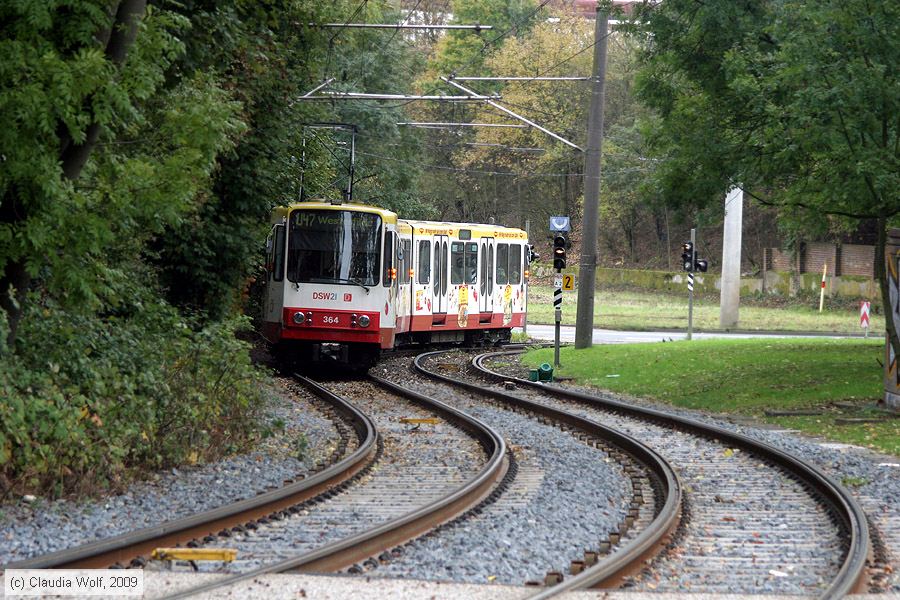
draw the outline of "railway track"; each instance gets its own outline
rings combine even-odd
[[[235,574],[167,597],[171,599],[190,597],[270,573],[334,571],[349,567],[349,572],[358,572],[388,556],[385,551],[425,532],[477,505],[490,495],[503,476],[507,467],[505,443],[490,427],[451,407],[389,382],[372,378],[369,382],[335,385],[331,387],[358,386],[353,395],[372,415],[379,432],[379,458],[369,472],[352,487],[336,494],[332,493],[310,510],[300,510],[286,518],[263,523],[251,530],[239,530],[215,545],[237,546],[244,559],[234,566]],[[411,429],[433,419],[432,430]],[[419,445],[404,443],[403,438],[418,438]],[[337,395],[323,387],[308,381],[325,394]],[[430,437],[431,456],[422,448]]]
[[[645,442],[678,467],[685,484],[685,517],[672,543],[628,582],[631,587],[644,591],[802,594],[835,599],[864,588],[866,559],[870,551],[868,528],[863,512],[849,493],[812,465],[771,446],[715,426],[575,390],[515,378],[516,396],[549,407],[564,408],[592,420],[600,420]],[[486,367],[487,361],[510,356],[513,352],[478,355],[471,361],[478,378],[500,384],[514,379]],[[580,586],[573,580],[554,592]]]
[[[403,391],[389,383],[373,381],[328,382],[327,389],[343,397],[352,398],[353,404],[372,417],[381,439],[381,455],[373,469],[350,488],[310,509],[301,511],[289,519],[269,523],[252,531],[245,531],[215,542],[213,546],[233,547],[238,550],[238,560],[229,564],[227,570],[242,572],[285,561],[341,540],[356,539],[356,543],[329,559],[294,566],[290,569],[333,571],[383,552],[385,544],[401,542],[456,514],[459,509],[475,504],[502,474],[502,470],[494,470],[492,462],[499,466],[505,450],[502,440],[488,428],[419,397],[414,401]],[[376,541],[361,544],[360,534],[389,522],[397,521],[437,503],[446,505],[421,511],[427,518],[417,519],[415,527],[394,528],[390,536],[379,536]],[[477,479],[484,469],[494,476],[485,478],[478,496],[461,496],[462,502],[444,502],[470,481]],[[354,564],[350,571],[362,571],[363,565]]]
[[[485,398],[505,409],[524,414],[530,418],[563,430],[582,443],[603,451],[581,469],[579,477],[591,478],[601,462],[612,460],[620,465],[626,476],[628,502],[626,515],[616,526],[596,537],[591,545],[583,547],[579,554],[567,557],[568,570],[549,570],[543,579],[530,581],[530,585],[551,584],[566,580],[566,587],[612,586],[623,581],[662,544],[666,543],[679,521],[681,504],[681,486],[672,466],[653,450],[632,437],[566,410],[548,406],[479,384],[462,381],[453,363],[446,364],[446,357],[456,355],[457,351],[439,351],[419,355],[414,362],[417,371],[446,384],[463,388],[474,398],[473,403],[484,402]],[[593,515],[587,507],[578,519],[588,528]],[[469,402],[461,398],[455,401],[468,410]],[[439,373],[446,368],[450,374]]]
[[[277,517],[287,511],[296,511],[305,503],[345,486],[372,462],[376,453],[376,431],[370,419],[353,406],[339,398],[311,387],[311,391],[331,407],[342,440],[332,456],[331,465],[322,464],[316,473],[296,481],[290,481],[281,487],[250,498],[182,518],[36,557],[3,565],[3,569],[70,568],[105,568],[111,566],[143,566],[153,548],[184,544],[197,545],[201,539],[226,531],[233,527],[253,524],[256,520]]]
[[[315,394],[333,404],[358,435],[351,453],[340,461],[309,478],[252,499],[146,529],[5,566],[9,568],[103,568],[117,563],[143,567],[151,548],[185,544],[189,546],[239,546],[241,559],[231,571],[239,571],[213,583],[189,589],[169,597],[188,597],[268,573],[333,571],[349,566],[352,572],[364,568],[364,562],[470,509],[489,496],[507,468],[504,440],[486,425],[453,408],[386,381],[356,382],[356,397],[364,399],[366,413],[334,393],[306,378],[300,378]],[[429,440],[433,456],[422,452],[423,441]]]
[[[180,544],[239,547],[238,560],[223,579],[170,597],[186,597],[268,573],[338,571],[360,573],[401,560],[411,540],[461,521],[459,514],[478,515],[487,498],[501,509],[515,504],[516,492],[502,495],[497,487],[512,456],[498,432],[454,406],[469,407],[486,397],[494,404],[569,433],[578,443],[597,450],[597,460],[615,461],[625,474],[627,505],[621,520],[577,554],[564,557],[570,569],[554,569],[529,583],[549,585],[533,594],[536,599],[579,588],[624,586],[641,591],[775,593],[837,598],[862,588],[870,542],[865,519],[856,503],[842,488],[805,462],[744,436],[706,424],[574,390],[516,379],[493,370],[487,365],[517,352],[482,354],[470,361],[445,351],[422,354],[414,360],[417,376],[394,375],[397,384],[374,377],[366,381],[329,383],[331,390],[306,379],[303,383],[335,408],[354,435],[346,442],[341,460],[312,476],[251,499],[191,517],[6,566],[10,568],[105,567],[115,563],[141,566],[151,548]],[[423,378],[466,389],[470,399],[451,406],[411,391]],[[429,452],[411,442],[431,437]],[[515,464],[504,482],[514,488]],[[342,395],[356,398],[351,405]]]

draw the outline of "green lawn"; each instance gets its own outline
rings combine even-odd
[[[594,304],[594,327],[628,330],[687,329],[687,292],[682,296],[659,293],[627,291],[597,291]],[[805,305],[801,302],[779,306],[765,306],[747,299],[741,300],[739,329],[761,331],[794,331],[860,333],[858,309],[854,303],[845,303],[841,306],[834,306],[834,301],[826,300],[825,310],[820,315],[817,300]],[[553,288],[546,285],[530,285],[529,291],[528,319],[530,323],[551,324],[554,320],[552,302]],[[719,330],[719,298],[694,297],[694,330]],[[563,324],[575,324],[577,292],[563,292]],[[872,315],[870,334],[876,335],[884,330],[884,318],[880,315]]]
[[[568,346],[561,349],[561,367],[556,374],[575,378],[578,383],[664,402],[680,407],[716,412],[739,413],[810,433],[826,436],[833,440],[868,446],[900,456],[900,418],[883,418],[877,423],[838,425],[839,419],[881,416],[872,406],[882,395],[882,370],[878,362],[883,356],[883,342],[875,340],[789,339],[742,339],[596,346],[581,351]],[[822,414],[805,417],[765,417],[764,410],[820,409]],[[522,360],[530,367],[553,360],[552,348],[529,351]]]

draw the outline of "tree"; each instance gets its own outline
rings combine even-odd
[[[272,206],[299,198],[301,137],[304,122],[325,120],[326,108],[295,102],[321,74],[328,38],[334,31],[297,26],[297,23],[336,21],[345,2],[326,7],[313,2],[274,1],[269,3],[231,1],[193,0],[175,7],[192,26],[184,35],[185,51],[173,67],[170,77],[177,79],[214,71],[242,104],[241,118],[248,128],[231,152],[218,155],[212,179],[193,209],[159,236],[154,245],[155,259],[168,300],[187,311],[198,311],[217,319],[232,314],[239,306],[242,288],[252,273],[260,242],[264,239]],[[317,180],[314,174],[308,176],[308,183]]]
[[[451,4],[453,23],[470,25],[479,24],[492,26],[492,29],[476,34],[466,31],[451,31],[441,38],[431,65],[431,76],[435,78],[440,75],[481,73],[485,58],[500,46],[505,39],[517,37],[529,31],[534,22],[538,3],[534,0],[453,0]]]
[[[0,171],[0,307],[6,314],[9,327],[8,343],[14,342],[31,279],[47,261],[55,240],[48,230],[48,216],[57,214],[82,172],[102,133],[115,124],[135,117],[134,101],[148,97],[159,83],[161,72],[178,42],[168,34],[167,27],[178,26],[164,15],[144,25],[150,33],[137,58],[128,59],[146,10],[146,0],[124,0],[117,2],[95,0],[73,3],[65,2],[4,4],[0,11],[0,70],[3,82],[0,89],[0,144],[5,168]]]
[[[470,169],[520,173],[527,184],[522,188],[500,185],[498,203],[508,207],[496,217],[517,217],[520,223],[525,216],[540,224],[553,214],[572,215],[578,224],[581,210],[583,154],[535,129],[482,128],[475,131],[474,146],[456,146],[455,163]],[[640,185],[654,163],[644,158],[644,141],[634,122],[648,111],[637,103],[632,89],[639,50],[634,40],[615,34],[610,38],[607,79],[606,137],[603,159],[603,189],[601,195],[601,225],[611,247],[617,247],[622,236],[629,256],[634,262],[639,228],[650,214]],[[526,35],[508,40],[485,64],[491,71],[511,76],[590,74],[592,55],[586,51],[593,44],[593,21],[570,13],[557,20],[538,24]],[[572,142],[584,146],[590,90],[588,82],[526,81],[507,83],[500,103],[511,107]],[[475,115],[477,121],[489,121],[496,118],[494,110],[486,106]],[[486,206],[485,198],[478,198],[475,206]],[[545,177],[528,177],[533,173],[550,174]]]
[[[401,168],[399,161],[416,150],[406,143],[396,150],[401,109],[386,109],[383,104],[352,102],[329,104],[296,101],[298,97],[327,78],[336,78],[330,89],[353,91],[394,91],[408,88],[416,70],[409,65],[415,58],[402,39],[382,30],[305,27],[297,23],[344,22],[361,4],[354,0],[331,3],[280,1],[261,4],[256,2],[195,0],[179,9],[194,25],[185,37],[186,53],[176,67],[183,74],[216,70],[244,105],[242,115],[249,128],[232,153],[221,155],[207,199],[187,218],[159,239],[157,260],[170,301],[191,311],[200,311],[213,318],[224,318],[239,307],[243,287],[259,268],[261,241],[265,239],[271,207],[299,200],[301,173],[307,197],[333,197],[346,187],[348,152],[338,145],[343,136],[328,131],[304,128],[304,123],[341,122],[359,126],[354,198],[415,214],[415,169]],[[372,2],[353,19],[366,22],[397,21],[397,13],[385,14]],[[379,159],[386,145],[393,145],[387,161]]]
[[[781,207],[783,216],[798,210],[854,220],[875,220],[878,232],[875,269],[885,307],[891,306],[884,259],[887,225],[900,211],[899,115],[900,111],[900,5],[863,0],[779,1],[759,0],[737,3],[727,0],[667,0],[661,3],[647,3],[639,15],[637,30],[649,41],[639,85],[642,98],[661,115],[650,131],[654,146],[664,160],[657,171],[660,187],[670,203],[703,205],[720,200],[726,189],[736,184],[762,203]],[[900,356],[900,342],[890,309],[885,311],[888,335],[894,351]]]
[[[450,6],[454,24],[489,24],[494,28],[477,34],[470,31],[453,31],[443,34],[437,43],[417,84],[420,92],[461,94],[439,80],[439,76],[462,75],[491,75],[490,58],[512,40],[526,36],[543,15],[540,9],[541,4],[535,0],[453,0]],[[472,142],[477,133],[472,130],[461,129],[428,132],[418,131],[417,135],[427,140],[429,163],[440,167],[424,170],[421,188],[426,191],[432,204],[441,208],[441,217],[461,220],[480,219],[498,215],[490,210],[497,197],[491,190],[507,187],[492,180],[493,169],[482,169],[486,173],[477,173],[478,169],[466,171],[465,166],[456,162],[458,145]],[[408,110],[414,120],[448,122],[472,122],[479,108],[470,104],[436,102],[411,104]],[[501,91],[505,88],[498,82],[478,87],[484,92]]]

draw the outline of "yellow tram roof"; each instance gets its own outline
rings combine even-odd
[[[400,219],[398,228],[403,234],[412,232],[419,235],[447,235],[451,237],[458,237],[460,230],[470,230],[472,239],[480,237],[493,237],[499,239],[527,240],[527,234],[524,230],[497,225],[485,224],[408,220]]]
[[[396,223],[398,218],[394,212],[374,206],[354,203],[333,204],[329,201],[306,201],[292,203],[286,206],[279,206],[273,209],[272,216],[272,223],[279,222],[288,217],[289,212],[298,209],[327,210],[341,211],[339,210],[371,213],[379,215],[385,223]]]
[[[395,212],[369,205],[351,203],[333,204],[329,201],[304,201],[274,208],[272,212],[272,222],[277,223],[287,218],[291,210],[300,209],[325,210],[345,210],[371,213],[379,215],[385,223],[397,224],[399,232],[408,234],[413,233],[420,235],[446,235],[457,238],[460,230],[471,230],[471,238],[486,237],[493,237],[497,239],[518,240],[527,240],[527,233],[523,230],[499,225],[399,219]]]

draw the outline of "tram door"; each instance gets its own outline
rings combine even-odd
[[[282,311],[284,300],[285,250],[285,224],[276,224],[272,228],[266,242],[267,256],[266,266],[267,272],[267,279],[265,288],[264,313],[264,322],[280,323],[282,316]]]
[[[494,261],[495,241],[493,237],[482,237],[480,241],[479,253],[480,259],[479,286],[479,309],[481,313],[493,313],[494,273]]]
[[[448,271],[449,245],[448,236],[442,235],[435,235],[433,245],[433,268],[432,273],[433,277],[432,288],[433,301],[432,306],[432,310],[433,314],[446,314],[447,310]]]

